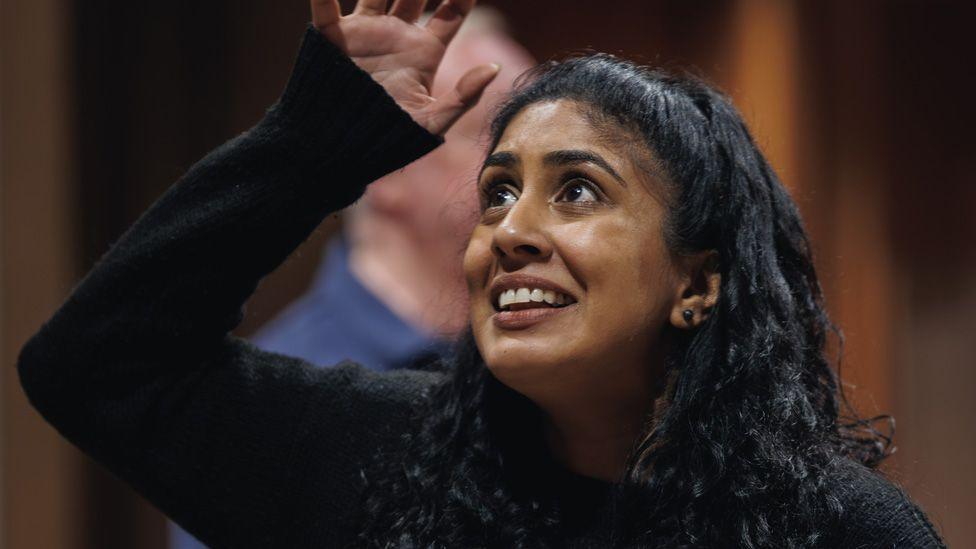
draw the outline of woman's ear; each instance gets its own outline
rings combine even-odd
[[[677,298],[670,315],[670,321],[676,328],[687,329],[694,328],[702,324],[713,311],[719,298],[721,287],[721,277],[719,255],[716,250],[708,250],[691,255],[683,256],[679,259],[680,277],[680,282],[677,289]]]

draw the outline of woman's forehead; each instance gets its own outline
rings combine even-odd
[[[500,154],[514,158],[512,164],[524,161],[541,162],[560,151],[587,151],[597,154],[627,180],[637,180],[658,190],[664,180],[668,179],[658,156],[646,143],[640,133],[594,111],[594,107],[572,99],[560,99],[543,101],[531,104],[514,116],[503,132],[488,159]]]
[[[517,114],[506,127],[491,154],[502,152],[512,154],[520,158],[524,157],[540,159],[554,151],[565,150],[591,150],[598,153],[605,158],[610,157],[619,162],[626,161],[626,151],[614,145],[585,113],[585,107],[579,102],[567,99],[539,102],[528,106]]]

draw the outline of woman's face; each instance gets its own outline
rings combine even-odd
[[[622,145],[626,140],[607,140],[606,129],[596,129],[573,100],[534,103],[515,116],[486,161],[478,183],[483,209],[465,254],[464,267],[471,298],[471,322],[477,345],[489,369],[499,380],[527,396],[545,398],[567,391],[586,391],[616,399],[624,391],[645,391],[659,374],[663,356],[661,335],[680,298],[680,275],[663,239],[664,206],[649,190],[661,185],[633,164],[634,153],[651,155],[643,145]]]

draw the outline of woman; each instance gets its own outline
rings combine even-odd
[[[214,546],[538,547],[542,546],[753,547],[938,547],[942,543],[925,517],[899,490],[868,469],[885,454],[877,439],[839,420],[838,384],[823,355],[828,320],[797,211],[727,100],[704,85],[655,73],[599,54],[539,68],[498,114],[478,184],[483,208],[463,260],[471,298],[471,330],[459,340],[455,360],[420,371],[375,374],[348,362],[326,370],[257,349],[229,335],[258,280],[277,266],[325,216],[355,201],[367,183],[427,153],[495,75],[497,66],[474,67],[447,97],[430,98],[428,87],[445,48],[474,0],[445,1],[425,26],[415,25],[424,1],[397,0],[387,15],[383,0],[361,0],[352,16],[341,17],[336,0],[313,0],[312,20],[286,91],[258,125],[203,158],[132,227],[23,350],[18,369],[34,406],[69,439],[128,482],[202,541]]]

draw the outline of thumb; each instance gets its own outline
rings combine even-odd
[[[425,109],[427,113],[425,127],[432,133],[442,135],[466,112],[477,103],[484,91],[500,71],[500,65],[492,63],[475,67],[466,72],[459,80],[454,89],[431,102]]]

